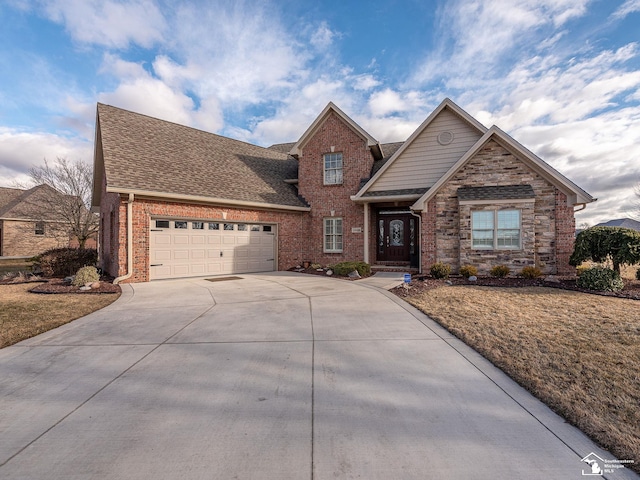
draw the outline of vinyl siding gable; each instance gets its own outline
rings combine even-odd
[[[372,192],[414,188],[429,188],[452,167],[482,136],[480,132],[447,108],[445,108],[395,160],[367,191]],[[443,132],[452,132],[454,141],[446,145],[441,145],[438,141],[438,135]]]

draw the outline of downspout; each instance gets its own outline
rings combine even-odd
[[[419,259],[418,263],[419,273],[422,274],[422,225],[421,221],[422,219],[421,215],[415,213],[415,212],[410,206],[410,214],[418,219],[418,240],[417,244],[418,252],[418,259]]]
[[[133,210],[134,194],[130,192],[127,204],[127,272],[125,275],[117,277],[112,283],[117,284],[124,280],[128,279],[132,276],[133,272],[133,237],[132,233],[133,227],[133,218],[132,220]]]

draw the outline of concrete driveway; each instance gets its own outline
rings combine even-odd
[[[364,281],[353,282],[279,272],[214,281],[195,279],[123,286],[124,296],[107,308],[62,327],[0,351],[0,479],[322,479],[345,478],[378,479],[576,479],[591,471],[581,459],[592,452],[604,459],[612,458],[424,315],[391,294]],[[625,469],[605,478],[638,478]]]

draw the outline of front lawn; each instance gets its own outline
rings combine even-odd
[[[619,458],[636,462],[629,467],[640,473],[640,326],[640,301],[607,297],[544,287],[506,288],[471,286],[444,286],[408,295],[405,299],[431,317],[484,356],[557,412]]]
[[[0,349],[52,329],[100,309],[112,303],[118,298],[119,294],[37,294],[27,291],[38,284],[31,283],[15,284],[0,285]]]

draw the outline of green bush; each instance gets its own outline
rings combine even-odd
[[[490,275],[497,278],[503,278],[509,275],[510,271],[509,267],[508,267],[504,265],[495,265],[490,271]]]
[[[523,278],[532,279],[542,276],[542,271],[538,268],[534,266],[526,266],[524,267],[523,267],[520,274]]]
[[[93,249],[59,248],[54,248],[46,251],[34,258],[36,268],[39,267],[44,277],[63,277],[72,275],[84,266],[94,266],[97,262],[97,250]]]
[[[72,285],[77,286],[82,286],[91,283],[99,281],[100,277],[95,266],[87,266],[79,269],[76,274],[73,281],[72,280]]]
[[[478,272],[476,267],[472,265],[465,265],[460,268],[460,269],[459,273],[464,277],[468,279],[469,277],[473,276],[477,276]]]
[[[577,278],[577,287],[584,288],[591,290],[616,292],[621,290],[624,288],[624,284],[619,274],[610,268],[596,266],[586,270]]]
[[[359,261],[358,262],[352,261],[346,261],[333,265],[331,268],[336,275],[343,276],[347,275],[355,270],[362,276],[368,276],[371,272],[371,268],[369,264],[365,262]]]
[[[599,263],[611,260],[613,264],[613,270],[619,274],[621,265],[633,265],[640,262],[640,232],[630,229],[619,227],[592,227],[579,233],[574,244],[574,250],[568,262],[575,267],[588,260]]]
[[[430,268],[430,272],[432,277],[438,279],[443,279],[448,277],[451,273],[451,267],[448,265],[441,262],[433,264]]]

